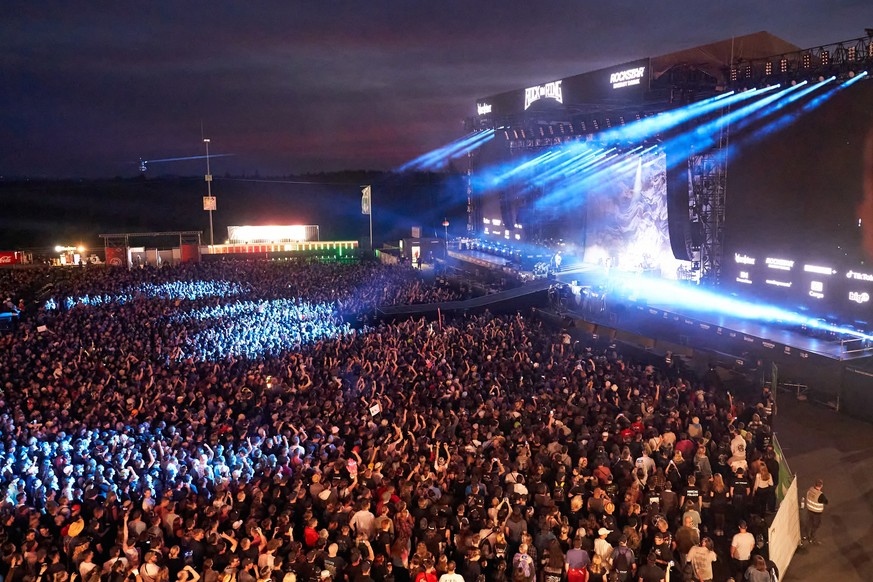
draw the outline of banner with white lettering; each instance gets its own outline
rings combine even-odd
[[[362,214],[367,215],[371,215],[371,186],[368,185],[362,188],[362,198],[361,202]]]

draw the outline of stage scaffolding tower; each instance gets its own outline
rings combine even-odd
[[[729,126],[720,131],[715,144],[710,149],[690,155],[689,163],[691,190],[689,200],[691,223],[696,223],[698,235],[692,246],[692,251],[697,255],[696,260],[699,264],[701,285],[716,287],[721,281],[724,240],[725,211]]]

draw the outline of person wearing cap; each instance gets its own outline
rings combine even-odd
[[[828,502],[827,498],[822,491],[823,487],[823,482],[820,478],[813,486],[809,488],[804,499],[806,507],[807,517],[807,533],[806,538],[809,542],[814,544],[818,543],[816,536],[817,531],[821,524],[822,515]]]
[[[602,526],[597,532],[598,536],[594,541],[594,553],[602,558],[605,563],[609,563],[613,552],[613,548],[606,538],[613,531]]]
[[[752,553],[755,547],[755,538],[753,534],[747,531],[748,527],[746,521],[742,520],[738,523],[739,532],[733,536],[730,550],[734,572],[739,576],[743,575],[748,567],[750,562]]]

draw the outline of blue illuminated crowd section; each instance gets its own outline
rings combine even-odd
[[[873,106],[873,81],[863,80],[838,92],[820,105],[801,100],[787,105],[777,121],[733,134],[727,185],[725,253],[722,265],[722,285],[743,297],[757,299],[869,329],[873,291]]]

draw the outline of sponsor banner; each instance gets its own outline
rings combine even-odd
[[[17,264],[21,264],[21,253],[13,251],[0,251],[0,266]]]
[[[641,59],[619,65],[527,87],[478,99],[476,103],[476,111],[479,116],[492,114],[498,116],[519,114],[525,111],[538,101],[547,100],[565,105],[601,103],[613,105],[617,103],[630,104],[643,102],[645,93],[648,89],[651,75],[649,59]]]
[[[127,247],[105,247],[106,264],[113,267],[122,267],[127,266]]]

